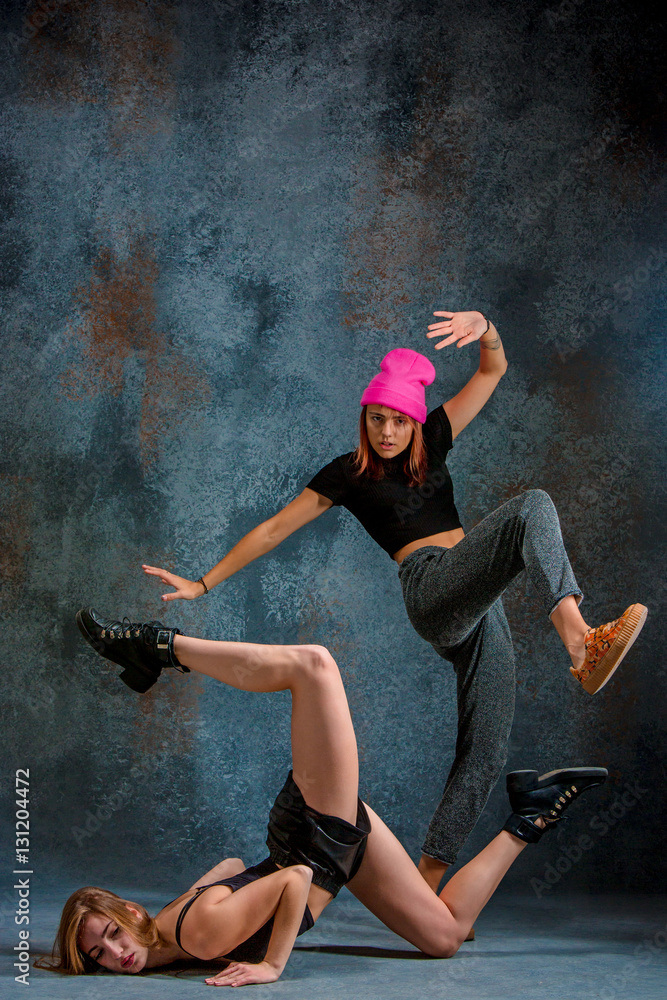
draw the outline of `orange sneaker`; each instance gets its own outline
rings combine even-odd
[[[647,614],[647,608],[640,604],[633,604],[616,620],[587,631],[585,638],[585,659],[579,668],[570,667],[571,674],[577,678],[588,693],[594,694],[606,684],[629,650],[643,627]]]

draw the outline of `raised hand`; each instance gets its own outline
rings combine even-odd
[[[473,311],[463,312],[450,312],[444,311],[432,313],[437,317],[444,317],[441,321],[428,326],[427,338],[443,337],[447,338],[434,346],[436,350],[455,343],[459,348],[480,339],[488,329],[487,321],[480,312]]]
[[[207,985],[220,986],[240,986],[254,984],[261,984],[275,982],[279,977],[279,972],[266,962],[255,964],[233,962],[216,976],[205,980]]]
[[[161,598],[164,601],[171,601],[177,599],[193,600],[202,595],[205,591],[201,581],[191,581],[185,578],[180,577],[163,569],[143,564],[142,569],[147,575],[158,577],[164,584],[175,588],[175,592],[163,594]]]

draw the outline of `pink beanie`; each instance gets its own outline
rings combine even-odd
[[[431,384],[435,377],[435,368],[428,358],[410,349],[400,348],[390,351],[381,362],[381,372],[372,379],[361,398],[361,405],[375,403],[395,409],[413,418],[422,424],[426,421],[427,411],[425,400],[425,386]]]

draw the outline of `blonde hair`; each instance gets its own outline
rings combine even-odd
[[[37,967],[72,975],[80,975],[96,971],[101,967],[80,948],[79,939],[86,917],[91,914],[106,917],[114,921],[124,930],[130,933],[138,944],[148,948],[163,943],[156,923],[142,905],[127,901],[112,892],[95,887],[84,887],[74,892],[66,902],[62,912],[58,931],[50,958],[43,957],[34,963]],[[139,917],[129,910],[128,905],[139,912]]]
[[[428,458],[423,436],[422,425],[412,417],[403,414],[413,428],[412,438],[404,459],[404,472],[409,478],[408,486],[412,487],[421,485],[425,482],[428,465]],[[366,424],[367,404],[361,410],[359,426],[360,443],[353,456],[353,461],[356,468],[356,475],[360,476],[367,472],[371,479],[380,480],[384,478],[384,460],[376,454],[370,443]]]

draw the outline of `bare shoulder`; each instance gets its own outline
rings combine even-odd
[[[251,936],[274,914],[279,903],[285,883],[290,877],[290,869],[280,869],[243,886],[232,893],[230,887],[216,886],[200,894],[193,904],[181,929],[182,945],[189,953],[206,960],[223,956]]]
[[[176,929],[183,907],[196,897],[196,901],[191,905],[186,923],[188,933],[193,924],[197,927],[201,919],[202,903],[206,903],[203,913],[206,913],[209,905],[219,905],[233,894],[232,887],[223,885],[214,885],[198,896],[195,887],[187,890],[160,910],[155,919],[161,936],[170,943],[176,944]],[[197,954],[197,952],[186,945],[187,951],[193,954]],[[197,915],[198,909],[200,913],[199,919]]]

